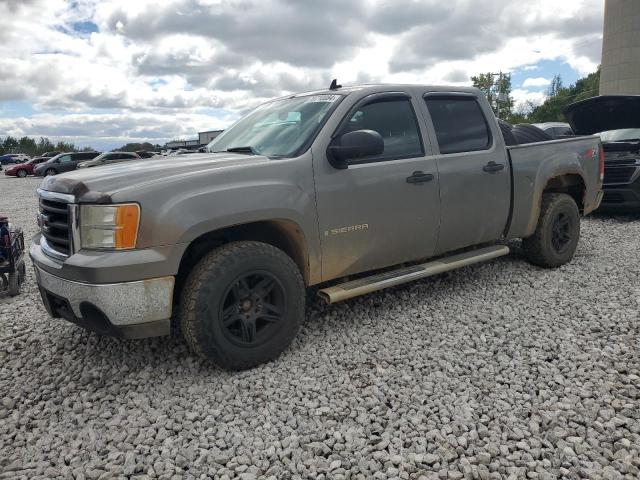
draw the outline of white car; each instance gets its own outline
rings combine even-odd
[[[7,164],[12,163],[16,164],[17,163],[22,163],[27,161],[31,159],[31,157],[25,154],[4,154],[6,155],[2,155],[3,159],[7,161],[1,162]],[[11,158],[6,158],[9,157]]]

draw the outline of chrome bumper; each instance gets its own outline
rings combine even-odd
[[[107,284],[91,284],[72,281],[53,275],[34,264],[37,281],[41,291],[45,305],[52,316],[61,317],[90,329],[117,336],[136,337],[163,335],[169,333],[169,324],[172,312],[172,304],[174,277],[170,276],[139,281]],[[73,312],[66,312],[66,305],[59,308],[51,303],[57,304],[65,301]],[[96,321],[94,317],[99,317],[100,328],[92,328]],[[144,326],[154,327],[150,330]],[[131,333],[135,329],[139,333]]]

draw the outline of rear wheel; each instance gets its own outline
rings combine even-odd
[[[23,169],[19,169],[21,170],[18,170],[17,175],[18,177],[23,178],[27,177],[27,171]]]
[[[57,174],[57,171],[55,169],[51,168],[50,168],[46,170],[45,175],[48,176],[52,176]]]
[[[291,342],[299,329],[304,317],[305,290],[303,280],[298,268],[288,255],[271,245],[257,242],[234,242],[213,250],[196,265],[187,278],[181,298],[181,326],[184,337],[192,350],[223,368],[231,370],[239,370],[249,368],[277,357]]]
[[[523,248],[530,263],[547,268],[554,268],[568,263],[573,257],[579,241],[580,233],[580,217],[578,208],[573,198],[566,194],[552,194],[543,194],[540,216],[536,230],[532,236],[523,240]]]

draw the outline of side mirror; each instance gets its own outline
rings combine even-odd
[[[341,169],[348,169],[349,161],[365,157],[379,155],[384,152],[384,141],[381,135],[377,132],[373,130],[356,130],[345,134],[335,139],[328,148],[327,154],[330,162],[334,168]]]

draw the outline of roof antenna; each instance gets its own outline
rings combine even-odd
[[[338,79],[333,79],[329,88],[329,90],[336,90],[342,87],[342,85],[338,85],[337,80]]]

